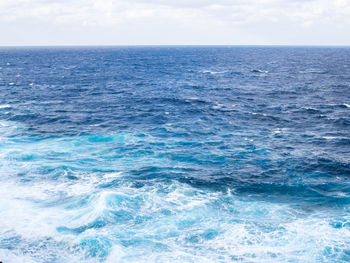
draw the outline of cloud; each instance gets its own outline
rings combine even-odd
[[[132,1],[122,0],[75,0],[71,1],[65,0],[0,0],[0,17],[4,19],[9,18],[13,20],[26,17],[33,19],[45,20],[69,23],[73,21],[81,22],[83,24],[105,24],[125,22],[132,20],[152,19],[156,15],[160,17],[166,17],[170,19],[181,19],[185,16],[192,16],[193,19],[206,17],[224,21],[237,21],[238,19],[243,22],[252,20],[256,21],[265,19],[272,16],[276,19],[289,18],[297,18],[302,22],[319,19],[330,10],[335,16],[349,15],[350,1],[342,0],[329,0],[325,1],[319,0],[299,0],[295,1],[281,0],[219,0],[215,1],[203,0],[136,0]]]
[[[6,26],[14,26],[20,29],[25,27],[25,23],[35,24],[55,30],[63,29],[67,30],[76,29],[83,33],[88,28],[112,29],[114,33],[132,31],[136,32],[144,30],[149,31],[156,30],[164,32],[168,29],[186,36],[196,35],[201,32],[210,36],[215,36],[219,39],[225,39],[225,37],[217,34],[239,33],[249,41],[254,39],[254,35],[259,35],[259,29],[264,30],[274,39],[283,31],[283,27],[287,30],[293,30],[297,33],[297,29],[312,28],[337,31],[350,31],[350,1],[346,0],[218,0],[214,1],[206,0],[136,0],[132,1],[124,0],[0,0],[0,30],[4,30]],[[200,37],[205,39],[205,34]]]

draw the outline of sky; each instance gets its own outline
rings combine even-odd
[[[0,0],[0,46],[57,45],[350,45],[350,0],[188,0]]]

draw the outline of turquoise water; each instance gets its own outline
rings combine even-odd
[[[345,48],[173,47],[125,48],[69,48],[1,49],[0,57],[0,261],[8,262],[348,262],[350,258],[350,168],[349,164],[350,148],[350,50]]]

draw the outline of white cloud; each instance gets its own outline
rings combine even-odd
[[[26,44],[24,37],[30,35],[31,31],[34,39],[28,42],[40,44],[64,43],[71,44],[77,43],[86,44],[213,44],[300,44],[317,44],[317,40],[321,44],[350,44],[350,37],[345,36],[350,30],[350,0],[344,0],[195,0],[136,0],[132,1],[124,0],[0,0],[0,35],[9,35],[13,40],[7,38],[5,42],[0,39],[0,44]],[[61,40],[57,42],[54,35],[52,40],[45,35],[45,31],[55,31]],[[295,35],[296,38],[284,37],[284,29]],[[326,39],[328,30],[332,32],[333,42]],[[102,32],[106,31],[119,37],[113,37]],[[313,33],[316,43],[310,42]],[[322,30],[326,33],[323,39],[321,35]],[[11,32],[10,28],[16,29],[17,33]],[[79,32],[79,36],[74,36],[73,32]],[[38,32],[38,28],[42,29],[43,33]],[[23,30],[23,37],[19,36]],[[239,40],[236,34],[240,34]]]

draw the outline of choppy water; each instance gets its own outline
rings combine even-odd
[[[350,262],[350,48],[180,47],[92,48],[2,48],[0,54],[0,261],[7,262],[295,262]]]

